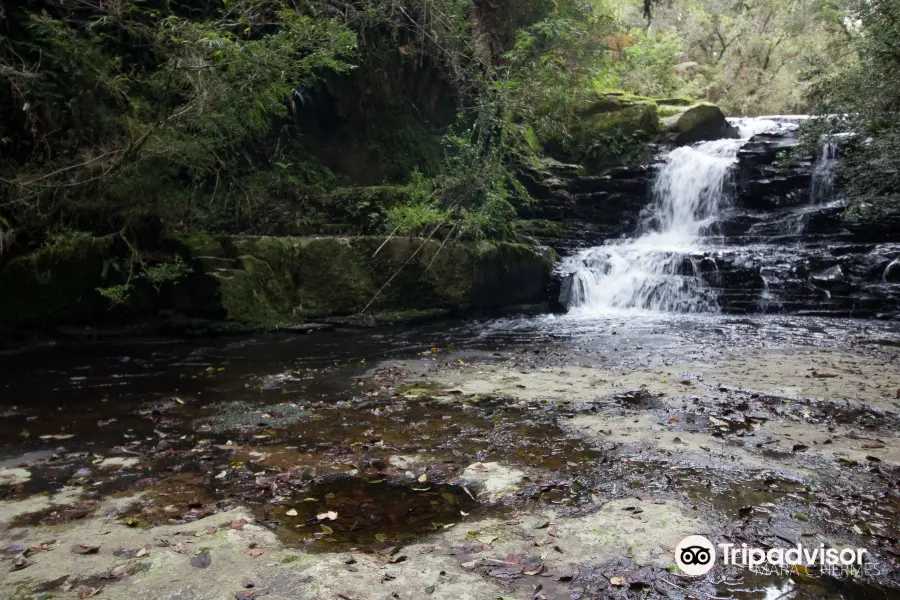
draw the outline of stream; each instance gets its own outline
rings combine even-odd
[[[762,235],[774,217],[748,216],[734,187],[735,164],[760,135],[782,135],[796,126],[783,118],[739,121],[740,137],[674,149],[661,159],[650,203],[631,235],[572,252],[560,266],[567,314],[445,321],[407,327],[276,333],[206,339],[148,338],[94,342],[49,340],[0,347],[0,546],[2,596],[14,599],[85,597],[185,600],[269,598],[586,600],[596,598],[900,598],[900,331],[896,321],[803,314],[790,310],[793,284],[817,298],[818,313],[875,314],[861,298],[893,293],[890,244],[860,250],[885,277],[849,297],[846,287],[811,286],[789,265],[819,242],[792,238],[833,208],[835,148],[827,146],[804,198],[777,215],[777,234]],[[867,549],[869,558],[857,568],[823,569],[718,564],[705,576],[688,576],[672,563],[676,545],[689,535],[767,550],[796,546]],[[727,274],[752,272],[748,285],[730,285]],[[735,241],[752,230],[752,244]]]

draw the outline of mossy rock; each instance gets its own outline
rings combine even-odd
[[[0,325],[33,327],[110,324],[113,320],[164,318],[170,324],[200,320],[223,323],[222,329],[269,329],[314,318],[366,313],[372,322],[401,322],[432,315],[545,301],[555,256],[551,253],[526,244],[478,242],[452,242],[385,236],[323,237],[200,236],[196,234],[166,241],[166,247],[177,247],[195,270],[157,296],[155,290],[143,290],[137,280],[135,304],[110,311],[110,303],[96,289],[124,283],[129,249],[117,245],[114,238],[97,239],[86,236],[47,247],[9,262],[0,269]]]
[[[441,241],[402,237],[358,236],[286,238],[236,237],[223,239],[223,246],[239,254],[240,269],[218,269],[208,274],[219,281],[221,302],[228,319],[253,326],[272,327],[298,319],[317,319],[364,312],[398,320],[414,311],[456,311],[543,301],[555,257],[550,253],[525,244],[478,242],[458,242],[442,245]]]
[[[677,107],[687,107],[692,106],[698,103],[698,101],[694,99],[682,97],[681,98],[675,97],[670,98],[658,99],[656,101],[659,106],[664,106],[662,105]]]
[[[719,107],[706,103],[697,103],[690,106],[682,108],[677,112],[669,110],[672,114],[662,118],[662,126],[674,139],[677,144],[687,144],[701,141],[719,139],[725,137],[736,137],[737,133],[728,123],[724,114]]]
[[[575,153],[573,157],[576,161],[597,168],[607,168],[646,160],[649,155],[648,145],[660,132],[656,103],[649,102],[637,102],[613,112],[605,112],[582,116],[577,127],[572,130],[573,146]]]
[[[657,104],[653,99],[619,91],[606,91],[595,95],[576,109],[574,119],[568,126],[569,136],[565,139],[548,139],[544,145],[547,153],[555,159],[582,164],[595,171],[645,160],[649,158],[648,144],[654,140],[661,131]]]
[[[636,105],[657,104],[652,98],[636,95],[621,91],[610,91],[599,93],[591,100],[587,101],[585,105],[577,110],[578,115],[582,118],[604,113],[619,111]]]
[[[225,256],[225,250],[219,240],[210,235],[202,233],[184,233],[170,236],[167,240],[174,250],[189,259],[200,257],[221,257]]]
[[[558,221],[554,221],[538,219],[527,220],[523,219],[516,222],[516,227],[518,232],[523,235],[528,235],[543,239],[548,239],[559,238],[566,234],[567,228],[566,224]]]

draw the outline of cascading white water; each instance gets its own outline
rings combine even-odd
[[[776,129],[780,126],[778,122],[766,119],[740,119],[733,122],[739,129],[741,139],[722,139],[674,149],[666,156],[653,184],[653,201],[634,237],[587,249],[567,258],[561,266],[562,273],[567,275],[565,294],[570,311],[592,314],[631,309],[659,312],[712,312],[718,310],[715,293],[705,284],[700,267],[704,236],[708,234],[727,199],[726,182],[739,150],[753,135]]]
[[[837,143],[829,138],[824,142],[819,156],[813,168],[810,190],[810,204],[817,204],[828,199],[832,192],[834,184],[835,168],[837,161]]]

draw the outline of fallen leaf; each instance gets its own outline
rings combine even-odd
[[[255,548],[250,550],[249,550],[248,554],[252,557],[256,557],[260,556],[264,553],[264,549],[260,548]]]
[[[262,589],[258,589],[254,590],[246,590],[235,592],[234,596],[236,600],[252,600],[259,597],[267,595],[269,591]]]
[[[334,511],[329,511],[317,514],[317,520],[323,520],[327,519],[330,520],[336,520],[338,517],[338,513]]]
[[[296,509],[290,508],[292,509],[288,509],[285,514],[288,516],[289,516],[293,517],[298,515],[298,511]]]
[[[101,588],[95,588],[86,586],[82,586],[76,590],[76,594],[79,599],[83,599],[95,596],[100,592]]]
[[[133,569],[132,565],[125,564],[114,567],[110,572],[112,576],[117,578],[125,575],[130,574]]]
[[[627,582],[624,578],[616,576],[614,576],[609,579],[611,585],[619,587],[625,586]]]
[[[99,550],[99,546],[87,546],[80,544],[73,544],[71,551],[73,553],[85,555],[90,554],[96,554]]]

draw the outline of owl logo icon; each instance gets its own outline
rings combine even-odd
[[[715,547],[706,537],[694,535],[683,539],[675,548],[675,561],[677,565],[685,574],[694,576],[705,575],[715,566]]]

